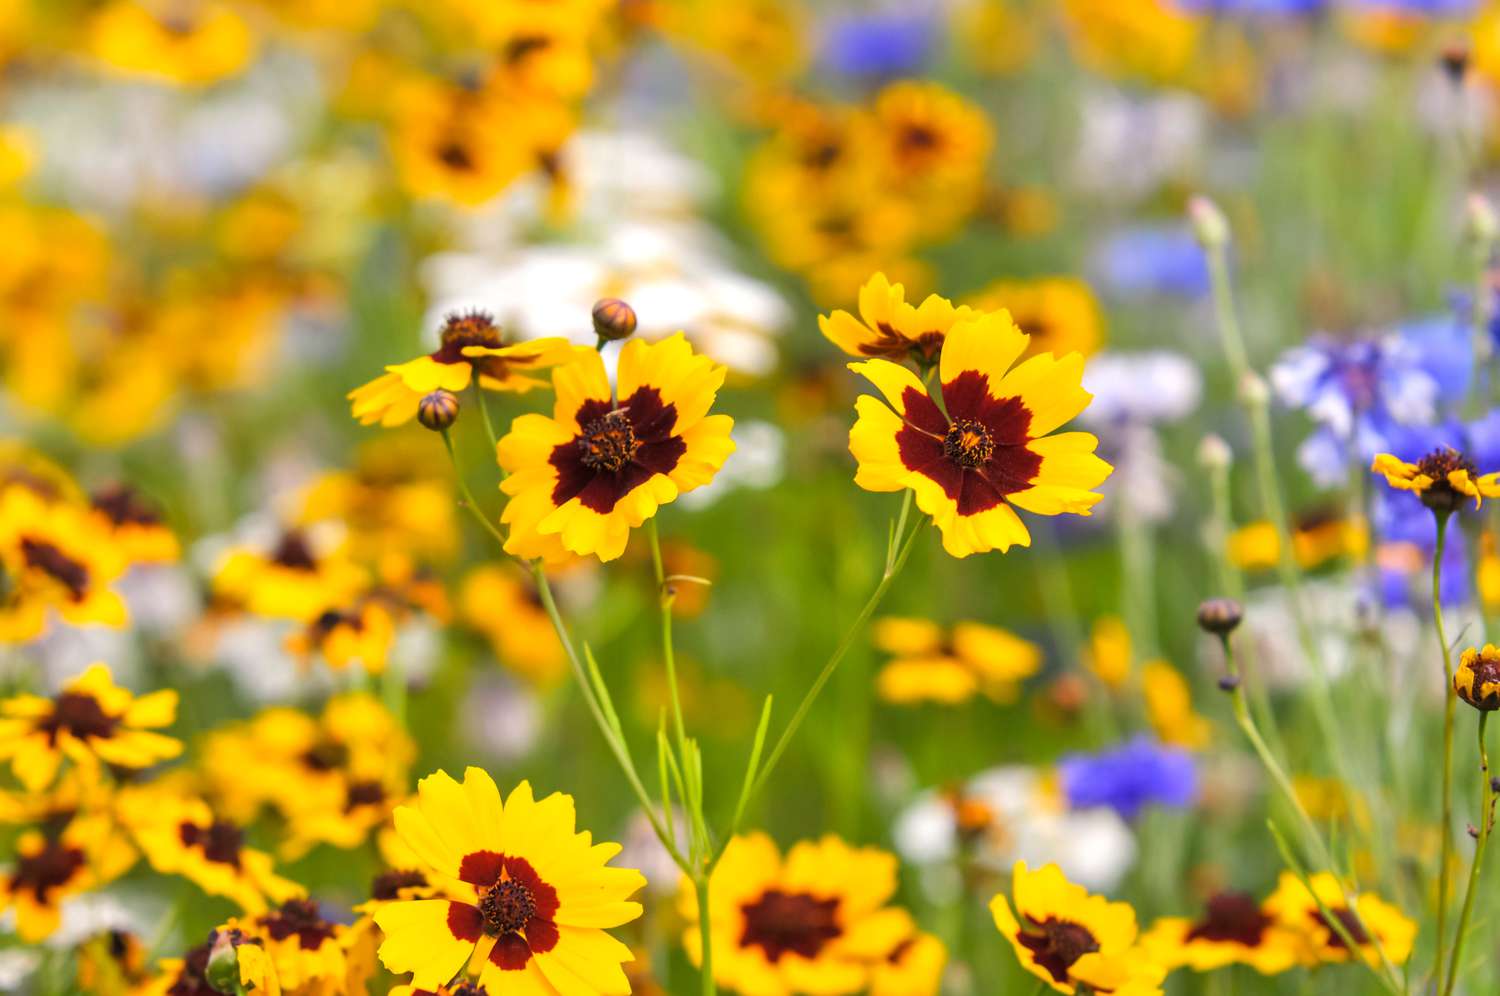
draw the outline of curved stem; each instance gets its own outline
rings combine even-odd
[[[1490,835],[1494,800],[1494,781],[1491,777],[1488,763],[1485,733],[1489,711],[1480,711],[1478,727],[1478,747],[1480,760],[1482,804],[1476,849],[1472,861],[1465,897],[1457,924],[1446,984],[1442,992],[1446,996],[1452,993],[1459,971],[1462,951],[1476,893],[1488,840]]]
[[[1444,677],[1443,693],[1445,702],[1443,732],[1441,793],[1442,797],[1441,839],[1436,921],[1436,943],[1434,969],[1436,991],[1444,992],[1443,957],[1446,940],[1446,925],[1450,886],[1450,868],[1452,861],[1452,760],[1456,697],[1452,692],[1452,667],[1443,619],[1440,584],[1449,513],[1435,512],[1436,538],[1431,582],[1433,613]]]
[[[448,429],[443,429],[441,435],[454,470],[456,482],[465,501],[464,503],[474,517],[504,549],[506,539],[497,526],[484,515],[466,482],[455,452]]]

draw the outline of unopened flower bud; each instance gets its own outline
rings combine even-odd
[[[1240,677],[1236,675],[1224,675],[1218,679],[1217,685],[1220,690],[1227,693],[1233,692],[1240,687],[1241,683]]]
[[[1247,371],[1240,380],[1238,387],[1240,398],[1245,404],[1256,407],[1263,407],[1269,403],[1269,388],[1264,379],[1253,371]]]
[[[601,340],[614,341],[629,338],[637,329],[637,316],[632,307],[624,301],[616,298],[604,298],[596,302],[592,311],[592,319],[595,332]]]
[[[233,994],[240,990],[241,979],[234,935],[229,932],[220,930],[215,932],[208,959],[204,972],[204,977],[211,987],[221,993]]]
[[[1466,233],[1472,242],[1480,246],[1492,246],[1500,235],[1500,221],[1491,202],[1482,194],[1474,193],[1469,195],[1466,203],[1465,218]]]
[[[1459,86],[1464,82],[1470,63],[1470,50],[1463,41],[1454,41],[1444,46],[1440,54],[1440,63],[1449,81],[1455,86]]]
[[[1220,248],[1228,244],[1230,234],[1229,224],[1221,209],[1210,199],[1201,195],[1196,195],[1189,199],[1187,210],[1195,238],[1206,249]]]
[[[1220,436],[1210,433],[1201,440],[1197,450],[1197,459],[1200,466],[1207,470],[1220,470],[1227,469],[1233,463],[1233,453],[1227,442]]]
[[[1206,600],[1200,604],[1197,613],[1197,623],[1203,631],[1224,637],[1238,627],[1243,617],[1243,610],[1240,604],[1233,599],[1221,597]]]
[[[448,429],[456,421],[460,406],[457,396],[451,392],[443,389],[438,389],[426,395],[418,402],[417,420],[429,430],[440,431]]]
[[[1453,690],[1460,699],[1481,711],[1494,711],[1500,708],[1500,650],[1491,644],[1486,644],[1482,649],[1470,647],[1464,651],[1453,677]]]

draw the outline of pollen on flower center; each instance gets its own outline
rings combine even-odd
[[[483,918],[485,931],[492,936],[500,936],[523,929],[536,912],[536,900],[529,888],[516,879],[505,879],[486,889],[479,898],[478,906]]]
[[[994,451],[994,442],[988,428],[978,421],[969,419],[956,419],[951,425],[943,443],[946,456],[955,463],[967,468],[979,467],[988,462]]]
[[[581,454],[580,461],[589,469],[611,473],[618,472],[633,459],[640,445],[636,437],[632,423],[624,410],[616,409],[585,424],[576,442]]]
[[[1100,947],[1095,937],[1086,927],[1070,921],[1049,917],[1036,925],[1036,931],[1023,931],[1019,939],[1032,953],[1037,964],[1044,968],[1058,981],[1066,981],[1069,968],[1084,955],[1099,951]]]
[[[762,894],[760,898],[741,907],[746,923],[741,939],[742,946],[760,945],[769,961],[776,962],[789,951],[805,958],[814,958],[823,947],[842,933],[837,914],[839,903],[838,898],[820,899],[806,893],[789,893],[771,888]]]

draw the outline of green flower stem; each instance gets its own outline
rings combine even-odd
[[[489,520],[482,511],[468,486],[455,452],[450,435],[449,430],[445,429],[440,432],[455,473],[455,479],[462,495],[465,500],[464,504],[479,523],[500,545],[503,550],[506,541],[496,525]]]
[[[1441,602],[1440,579],[1450,512],[1436,511],[1436,538],[1431,581],[1433,613],[1444,677],[1443,693],[1445,704],[1444,710],[1441,787],[1442,798],[1441,839],[1436,921],[1436,943],[1434,969],[1436,991],[1443,992],[1443,955],[1446,942],[1446,923],[1450,892],[1450,868],[1453,848],[1452,835],[1452,761],[1456,698],[1452,691],[1452,664],[1445,632]]]
[[[1243,689],[1243,681],[1228,633],[1219,635],[1228,673],[1234,682],[1230,692],[1235,720],[1250,743],[1262,765],[1295,813],[1306,844],[1321,867],[1333,873],[1338,880],[1345,907],[1353,918],[1355,927],[1370,939],[1380,956],[1381,968],[1369,967],[1392,992],[1400,992],[1395,983],[1396,973],[1376,935],[1365,927],[1353,899],[1345,888],[1333,861],[1332,854],[1321,833],[1302,803],[1285,771],[1268,747],[1250,713]],[[1359,950],[1341,920],[1324,910],[1325,919],[1346,943],[1350,952]],[[1308,890],[1321,909],[1322,903],[1309,883]],[[1293,867],[1300,877],[1301,868]]]
[[[492,423],[485,393],[479,384],[479,380],[476,375],[473,386],[475,405],[479,410],[485,432],[493,454],[497,445],[498,437]]]
[[[669,687],[674,729],[679,759],[685,759],[687,752],[687,741],[676,670],[672,626],[672,613],[673,597],[669,590],[665,575],[656,517],[652,517],[647,523],[661,617],[662,646]]]
[[[699,930],[701,953],[701,991],[704,996],[714,996],[716,989],[712,960],[712,943],[709,908],[709,882],[710,870],[693,877],[699,912]]]
[[[1449,964],[1446,985],[1442,991],[1445,996],[1452,994],[1459,971],[1466,933],[1473,907],[1492,822],[1492,811],[1495,797],[1494,784],[1489,769],[1485,736],[1488,711],[1480,711],[1477,736],[1480,765],[1482,807],[1480,813],[1476,848],[1472,861],[1465,897],[1456,929],[1453,948]],[[1457,697],[1450,693],[1449,699]]]

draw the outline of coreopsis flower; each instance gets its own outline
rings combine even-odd
[[[971,213],[979,197],[993,139],[993,129],[983,109],[937,83],[904,79],[887,85],[875,97],[869,115],[877,182],[882,196],[902,196],[920,207],[917,216],[921,235],[931,238],[947,236]]]
[[[849,365],[876,385],[888,404],[866,394],[857,401],[858,420],[850,432],[850,448],[859,465],[854,482],[870,491],[914,490],[917,507],[932,516],[943,535],[943,547],[955,557],[1030,543],[1030,535],[1014,509],[1045,515],[1068,513],[1088,515],[1101,496],[1093,490],[1113,469],[1094,454],[1098,439],[1086,432],[1053,432],[1087,407],[1090,396],[1081,386],[1083,359],[1078,353],[1060,359],[1045,353],[1011,367],[1027,348],[1028,340],[1004,311],[969,315],[951,326],[942,345],[939,371],[944,408],[939,407],[912,371],[882,358]]]
[[[859,291],[859,319],[841,309],[819,319],[819,327],[824,336],[849,355],[863,357],[878,357],[898,362],[914,362],[920,366],[929,367],[938,361],[947,333],[959,322],[977,317],[977,311],[965,305],[956,305],[937,294],[930,295],[917,306],[905,302],[905,286],[900,283],[891,283],[884,273],[876,272]]]
[[[353,416],[363,425],[379,424],[387,428],[404,424],[415,418],[423,398],[438,389],[458,394],[475,382],[486,391],[523,393],[546,383],[530,374],[566,361],[576,349],[563,338],[538,339],[506,345],[501,330],[487,313],[474,311],[449,315],[440,332],[440,347],[429,355],[387,367],[387,373],[349,393]]]
[[[51,699],[23,693],[0,702],[0,759],[8,760],[16,777],[32,792],[50,785],[64,759],[94,771],[102,764],[125,768],[144,768],[179,755],[183,746],[178,740],[153,731],[173,724],[178,700],[177,691],[165,688],[138,698],[114,684],[107,666],[98,662],[67,684]]]
[[[378,954],[388,970],[412,974],[411,985],[428,991],[448,982],[468,964],[476,967],[479,983],[493,992],[604,994],[630,991],[620,964],[633,959],[630,949],[605,931],[639,918],[642,907],[628,898],[645,884],[640,872],[606,865],[620,849],[616,844],[593,844],[590,834],[576,832],[573,799],[559,793],[535,801],[529,783],[523,781],[503,802],[494,781],[481,769],[469,767],[461,785],[442,771],[421,780],[415,805],[396,810],[396,831],[425,867],[449,885],[449,898],[398,900],[374,914],[385,937]]]
[[[433,898],[440,894],[440,888],[428,881],[427,875],[414,869],[392,868],[375,876],[370,887],[370,899],[354,907],[358,919],[345,931],[344,942],[352,963],[374,966],[378,964],[378,948],[384,937],[375,922],[375,915],[391,903],[408,900]],[[417,863],[417,858],[408,854],[411,863]]]
[[[1001,703],[1014,701],[1020,682],[1040,669],[1042,659],[1041,647],[999,628],[972,622],[959,622],[948,631],[930,621],[910,618],[887,618],[876,621],[872,636],[877,648],[894,656],[877,675],[877,689],[884,700],[904,704],[931,701],[950,703],[963,702],[979,692]]]
[[[1158,963],[1169,970],[1185,966],[1201,973],[1236,964],[1248,965],[1263,975],[1280,974],[1302,963],[1304,947],[1303,939],[1278,921],[1266,905],[1245,893],[1223,892],[1209,897],[1200,918],[1167,917],[1156,920],[1140,939],[1140,946]]]
[[[943,972],[947,962],[947,950],[943,942],[932,934],[919,932],[897,944],[883,959],[875,962],[871,968],[869,990],[870,996],[935,996],[940,990]]]
[[[1351,960],[1351,952],[1343,936],[1329,924],[1320,910],[1319,900],[1340,923],[1358,949],[1357,956],[1371,964],[1379,964],[1381,949],[1392,964],[1401,965],[1410,957],[1418,926],[1397,908],[1373,893],[1365,892],[1353,895],[1357,918],[1346,904],[1345,893],[1336,877],[1328,872],[1313,873],[1309,880],[1317,898],[1294,874],[1282,872],[1276,889],[1263,906],[1279,923],[1302,936],[1308,958],[1315,962],[1346,962]]]
[[[726,374],[725,368],[694,352],[681,332],[655,343],[629,340],[621,350],[614,395],[598,352],[584,350],[552,373],[556,401],[553,415],[529,414],[518,417],[497,448],[498,463],[508,474],[500,489],[510,497],[500,518],[510,529],[505,551],[520,557],[559,561],[569,553],[612,561],[624,552],[630,530],[654,515],[661,505],[711,481],[735,446],[729,435],[734,421],[725,414],[708,414]]]
[[[179,558],[180,546],[176,536],[163,522],[157,510],[128,485],[118,485],[96,492],[90,499],[91,507],[112,541],[130,563],[173,563]]]
[[[76,983],[80,992],[103,996],[120,991],[118,987],[123,984],[127,991],[135,992],[150,980],[146,962],[146,946],[138,935],[126,929],[112,928],[101,931],[78,945]]]
[[[267,961],[282,989],[291,992],[299,991],[299,987],[308,986],[310,992],[341,992],[349,965],[342,936],[347,928],[324,917],[317,904],[310,899],[296,898],[240,924],[243,930],[263,945]]]
[[[303,658],[320,655],[332,670],[342,671],[358,664],[368,674],[383,673],[395,635],[395,622],[389,607],[379,598],[363,598],[347,609],[327,609],[287,639],[287,648]]]
[[[6,578],[5,592],[0,599],[0,639],[18,643],[38,636],[46,629],[48,610],[54,611],[66,622],[74,625],[99,624],[120,628],[128,621],[125,602],[108,586],[123,573],[127,562],[123,551],[85,508],[67,501],[50,501],[26,485],[14,484],[0,492],[0,567]]]
[[[1131,905],[1089,894],[1083,887],[1069,882],[1055,865],[1046,865],[1032,872],[1022,860],[1014,868],[1012,890],[1014,909],[1003,893],[995,895],[989,906],[997,928],[1011,942],[1021,966],[1058,992],[1073,995],[1082,984],[1092,991],[1128,996],[1159,996],[1165,969],[1148,958],[1137,946],[1137,917]]]
[[[1345,517],[1330,510],[1314,510],[1295,518],[1292,527],[1292,548],[1298,564],[1306,570],[1313,570],[1341,557],[1362,560],[1368,552],[1370,544],[1369,524],[1361,517]],[[1249,571],[1270,570],[1278,564],[1280,555],[1280,539],[1274,523],[1263,520],[1243,525],[1228,537],[1228,558],[1240,569]]]
[[[1208,746],[1212,733],[1212,726],[1209,720],[1194,709],[1190,688],[1182,674],[1164,660],[1153,660],[1144,664],[1141,670],[1141,691],[1148,721],[1156,735],[1164,744],[1194,750]]]
[[[1429,509],[1441,514],[1448,514],[1458,510],[1471,498],[1478,508],[1484,498],[1500,497],[1500,471],[1479,475],[1467,456],[1452,448],[1438,448],[1416,463],[1405,462],[1388,453],[1377,454],[1372,464],[1372,471],[1383,475],[1392,488],[1415,493]]]
[[[834,836],[798,843],[782,858],[774,842],[763,833],[735,836],[710,877],[709,893],[713,973],[719,984],[745,994],[808,992],[836,994],[860,992],[871,983],[874,966],[916,933],[909,913],[887,904],[896,890],[897,864],[895,856],[875,848],[853,848]],[[695,891],[685,883],[678,903],[688,924],[682,939],[690,959],[697,965],[702,959],[698,901]]]
[[[338,551],[322,552],[315,550],[308,537],[299,531],[288,531],[283,534],[275,546],[267,552],[243,548],[230,549],[218,565],[213,580],[214,595],[255,615],[310,622],[329,609],[349,604],[368,582],[367,572]]]
[[[566,661],[561,644],[533,584],[520,572],[503,565],[491,564],[475,568],[463,580],[459,596],[459,611],[464,622],[484,635],[500,662],[540,686],[553,684],[565,673]]]
[[[1470,647],[1464,650],[1453,678],[1453,689],[1460,699],[1481,711],[1493,711],[1500,708],[1500,650],[1492,644],[1486,644],[1481,648]]]
[[[166,875],[180,875],[195,883],[208,894],[228,897],[247,913],[258,914],[267,910],[267,899],[278,902],[300,896],[303,891],[298,884],[275,874],[272,856],[246,845],[244,827],[217,816],[206,802],[169,787],[147,786],[122,790],[118,800],[119,820],[128,830],[153,868]]]
[[[1060,355],[1076,352],[1088,358],[1099,349],[1104,340],[1104,322],[1097,300],[1086,282],[1075,277],[1046,277],[1027,281],[1003,280],[990,284],[969,298],[965,303],[979,311],[1008,310],[1019,329],[1031,336],[1026,356],[1049,352]]]
[[[16,932],[27,943],[37,943],[57,930],[61,921],[61,905],[66,899],[109,883],[129,869],[136,859],[135,851],[116,829],[106,812],[60,816],[64,821],[60,827],[55,823],[24,831],[15,842],[12,856],[0,869],[0,911],[14,910]]]
[[[89,26],[89,50],[94,57],[119,72],[189,86],[206,86],[242,72],[254,53],[255,41],[245,20],[227,4],[211,2],[177,4],[159,9],[157,5],[128,0],[114,0],[95,14]]]

